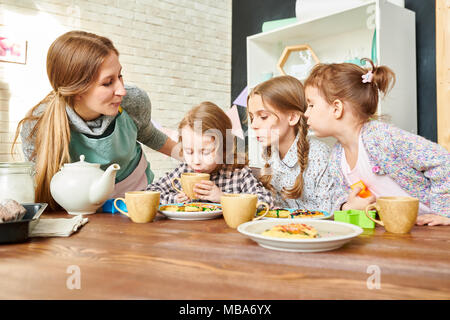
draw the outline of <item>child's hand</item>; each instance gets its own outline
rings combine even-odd
[[[183,191],[182,193],[178,193],[176,196],[176,202],[179,203],[185,203],[189,201],[189,199],[185,193]]]
[[[196,184],[193,191],[198,195],[199,199],[204,200],[215,202],[220,202],[220,198],[222,194],[222,192],[214,183],[214,182],[207,180],[202,180],[201,182]]]
[[[366,198],[362,198],[358,196],[359,192],[363,189],[356,187],[349,193],[349,196],[347,202],[342,206],[342,210],[351,210],[349,209],[358,210],[365,210],[368,205],[374,203],[376,200],[375,196],[371,195]]]
[[[450,218],[442,216],[435,214],[425,214],[417,217],[416,225],[421,225],[436,226],[439,225],[450,225]]]

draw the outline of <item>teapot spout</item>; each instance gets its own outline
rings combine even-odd
[[[100,204],[108,199],[111,194],[113,193],[114,189],[116,172],[121,168],[118,164],[111,164],[106,170],[100,178],[91,185],[89,195],[89,199],[91,203],[96,204]]]

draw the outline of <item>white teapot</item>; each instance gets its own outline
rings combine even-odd
[[[95,213],[98,208],[110,197],[114,190],[116,172],[121,168],[118,164],[112,164],[104,171],[100,169],[100,164],[89,163],[84,161],[85,156],[81,154],[79,162],[71,163],[66,163],[52,178],[50,185],[50,192],[55,201],[65,209],[69,214],[76,215]]]

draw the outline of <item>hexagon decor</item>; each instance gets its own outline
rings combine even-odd
[[[286,46],[278,62],[277,67],[282,75],[286,75],[289,73],[284,70],[284,67],[292,52],[299,52],[299,56],[303,63],[295,66],[297,70],[297,74],[304,74],[309,73],[309,70],[316,64],[320,62],[318,58],[310,46],[306,44],[301,44],[303,45]]]

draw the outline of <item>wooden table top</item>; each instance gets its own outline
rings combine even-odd
[[[450,299],[450,226],[415,226],[410,234],[402,235],[391,234],[378,227],[374,230],[368,230],[338,250],[319,253],[296,253],[276,251],[263,248],[235,230],[228,228],[222,218],[203,221],[182,221],[170,220],[158,215],[153,223],[135,224],[123,215],[99,213],[87,216],[90,221],[76,233],[66,238],[34,238],[25,243],[0,245],[0,299],[272,299]],[[368,282],[373,283],[374,273],[372,265],[380,271],[380,288],[368,288]],[[41,218],[71,217],[64,212],[45,214]],[[80,283],[80,289],[72,289],[75,283]],[[78,282],[73,278],[78,271]]]

